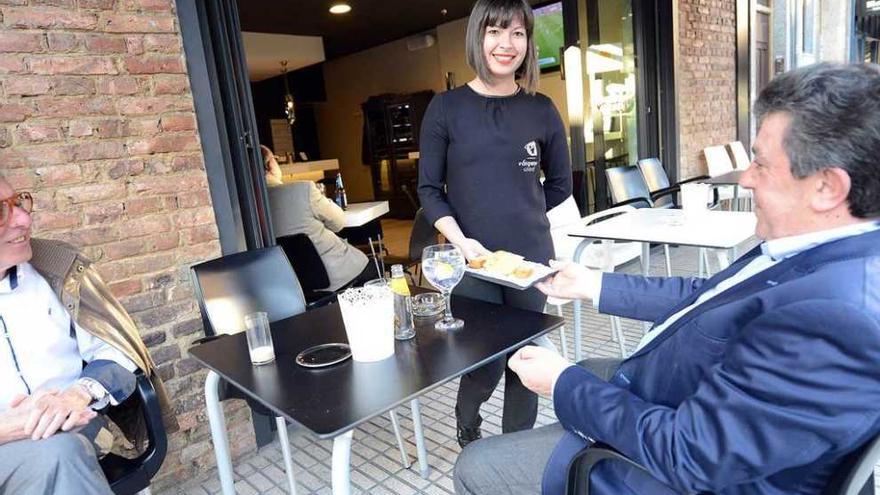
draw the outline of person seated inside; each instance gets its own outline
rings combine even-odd
[[[271,187],[276,186],[283,185],[283,173],[271,149],[264,145],[260,145],[261,153],[263,160],[266,184]]]
[[[552,399],[559,424],[474,442],[462,452],[455,465],[456,494],[564,493],[571,460],[594,442],[604,442],[645,469],[617,461],[600,462],[589,478],[591,492],[606,495],[698,493],[741,494],[820,494],[847,455],[880,434],[880,218],[880,66],[821,63],[779,75],[762,91],[754,108],[759,128],[753,149],[756,156],[739,183],[754,193],[757,237],[764,242],[710,279],[649,277],[592,271],[570,263],[539,288],[551,297],[592,299],[600,312],[654,323],[631,356],[621,361],[594,359],[575,365],[539,347],[524,347],[508,363],[528,388]]]
[[[269,188],[268,195],[273,227],[276,237],[286,236],[301,233],[306,234],[314,245],[326,269],[330,283],[327,288],[316,288],[321,290],[334,291],[350,284],[361,285],[367,281],[380,277],[375,263],[370,261],[366,255],[335,234],[345,227],[345,212],[335,203],[321,193],[313,181],[293,181],[278,187]]]
[[[131,319],[110,293],[91,264],[68,246],[60,242],[31,239],[31,212],[33,201],[29,192],[17,192],[0,175],[0,384],[0,493],[19,494],[69,493],[112,494],[98,462],[98,454],[106,454],[113,442],[104,414],[109,406],[117,406],[133,393],[136,386],[135,371],[139,368],[151,375],[154,367]],[[132,419],[116,423],[127,436],[139,443],[146,437],[142,424],[120,407],[116,411]],[[157,376],[152,376],[165,414],[171,415],[166,395]]]

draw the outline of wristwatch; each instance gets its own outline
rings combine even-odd
[[[81,378],[76,381],[77,383],[83,386],[93,401],[89,405],[103,402],[109,395],[105,388],[95,380],[90,378]]]

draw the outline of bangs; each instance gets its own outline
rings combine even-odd
[[[515,20],[519,20],[523,25],[529,35],[531,35],[533,27],[533,16],[531,10],[524,10],[522,1],[516,0],[512,1],[508,0],[496,0],[488,3],[481,27],[494,26],[507,29]]]

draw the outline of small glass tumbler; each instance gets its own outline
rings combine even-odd
[[[261,365],[270,363],[275,360],[274,348],[267,313],[263,312],[256,312],[245,315],[244,320],[246,330],[246,334],[250,358],[254,365]]]

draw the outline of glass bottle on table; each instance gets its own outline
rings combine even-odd
[[[337,173],[335,187],[335,201],[337,205],[344,210],[347,209],[347,198],[342,178],[341,173]]]
[[[394,295],[394,335],[397,340],[406,340],[415,336],[412,308],[412,300],[408,284],[404,275],[403,266],[400,264],[396,264],[391,267],[390,287]]]

